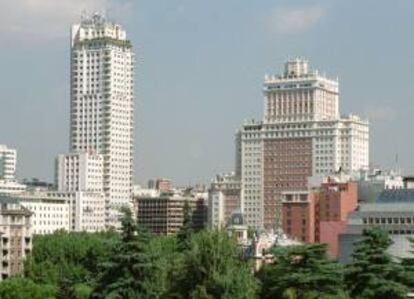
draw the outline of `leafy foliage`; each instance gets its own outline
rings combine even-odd
[[[25,264],[25,276],[40,284],[50,284],[58,286],[59,284],[92,283],[98,272],[97,265],[101,262],[107,259],[111,248],[114,246],[117,235],[113,233],[97,233],[93,234],[83,233],[69,233],[62,231],[51,235],[35,236],[33,242],[33,250],[31,255],[27,260]]]
[[[401,264],[394,260],[387,251],[392,242],[387,233],[379,228],[375,227],[364,231],[362,240],[356,243],[353,255],[353,261],[348,267],[346,277],[346,282],[350,291],[351,298],[378,299],[401,299],[406,298],[409,289],[402,283],[407,280],[407,273]]]
[[[55,298],[55,291],[53,286],[36,284],[32,280],[25,278],[21,278],[17,277],[8,279],[0,283],[0,298],[5,299],[50,299]]]
[[[191,240],[191,237],[194,231],[193,230],[193,223],[191,213],[191,208],[188,202],[189,201],[185,201],[183,209],[183,217],[184,215],[183,223],[182,227],[180,229],[177,234],[178,245],[180,250],[185,250],[189,249]]]
[[[225,232],[219,231],[204,231],[194,235],[190,243],[190,247],[184,258],[182,268],[175,282],[176,287],[173,291],[172,298],[181,298],[204,299],[210,298],[237,299],[250,299],[256,297],[257,287],[257,283],[252,273],[252,269],[247,263],[240,261],[240,251],[234,239],[228,236]]]
[[[275,257],[275,263],[265,266],[259,274],[262,282],[262,294],[261,298],[311,299],[316,298],[346,298],[345,292],[343,288],[343,270],[342,266],[326,257],[326,245],[322,244],[310,244],[285,247],[284,250],[272,250]]]

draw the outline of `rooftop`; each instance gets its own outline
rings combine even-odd
[[[414,203],[414,189],[391,189],[389,190],[384,190],[379,196],[377,200],[378,203],[393,203],[410,202]]]

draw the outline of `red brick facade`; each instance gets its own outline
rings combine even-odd
[[[311,243],[316,242],[328,244],[328,253],[332,256],[337,256],[337,249],[338,235],[344,231],[347,218],[350,212],[354,211],[357,206],[358,193],[356,183],[351,182],[343,183],[330,182],[322,184],[319,191],[308,194],[303,193],[299,195],[298,192],[284,192],[282,213],[283,219],[283,227],[286,234],[291,237],[304,242]]]
[[[264,180],[263,184],[264,204],[264,224],[265,228],[271,228],[274,224],[277,213],[277,209],[281,207],[281,191],[292,191],[307,190],[307,178],[312,175],[312,142],[311,138],[298,138],[296,139],[272,139],[264,141],[264,163],[263,176]]]

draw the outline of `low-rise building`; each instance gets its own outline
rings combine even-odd
[[[197,230],[204,228],[207,215],[207,208],[204,199],[190,195],[167,194],[163,193],[158,196],[152,197],[134,197],[134,206],[135,214],[139,223],[153,233],[159,235],[165,235],[176,234],[183,225],[184,215],[184,207],[187,202],[189,204],[194,229]]]
[[[376,169],[372,170],[362,170],[357,173],[352,180],[358,184],[358,202],[374,202],[378,197],[383,190],[394,189],[400,189],[404,187],[404,183],[403,178],[398,172],[390,170],[391,171]]]
[[[70,209],[70,194],[55,192],[35,191],[31,191],[18,194],[12,197],[20,202],[20,204],[33,213],[31,221],[33,234],[39,235],[50,234],[54,233],[55,231],[62,230],[69,231],[71,230],[70,221],[71,216]]]
[[[408,239],[414,236],[414,189],[396,189],[394,190],[386,190],[381,193],[376,202],[370,203],[361,203],[356,211],[349,215],[345,232],[340,235],[339,240],[339,260],[344,263],[351,262],[351,255],[353,251],[353,243],[357,240],[361,238],[363,230],[374,226],[378,226],[388,232],[393,242],[388,251],[394,256],[399,257],[404,257],[411,256],[412,247]]]
[[[4,196],[0,196],[0,274],[1,272],[0,280],[2,280],[23,273],[24,260],[31,250],[32,246],[32,234],[30,220],[32,213],[17,201]]]
[[[104,216],[105,210],[103,193],[87,192],[74,192],[54,191],[34,190],[11,196],[16,199],[25,207],[33,213],[32,221],[33,231],[34,234],[51,234],[58,230],[95,232],[105,230]]]
[[[283,229],[289,237],[307,243],[313,243],[315,242],[328,244],[328,252],[331,256],[336,257],[338,249],[338,236],[345,231],[347,216],[356,209],[358,200],[357,184],[353,182],[337,182],[332,178],[328,178],[326,182],[322,184],[318,190],[300,192],[296,191],[290,192],[284,192],[282,213]]]

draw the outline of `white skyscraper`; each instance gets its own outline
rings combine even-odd
[[[82,18],[81,22],[72,26],[71,35],[71,107],[70,146],[71,152],[94,152],[103,156],[103,183],[106,205],[106,226],[114,226],[118,224],[119,209],[123,206],[131,206],[133,167],[133,154],[134,68],[134,56],[131,43],[126,37],[126,31],[119,25],[108,21],[97,13],[89,18]]]
[[[241,154],[242,205],[247,223],[258,228],[274,226],[280,215],[281,192],[289,191],[308,191],[308,177],[328,175],[340,170],[350,173],[369,166],[369,123],[353,115],[341,117],[339,111],[339,101],[338,82],[309,69],[307,60],[297,58],[287,61],[283,74],[275,76],[266,76],[264,84],[264,121],[246,123],[241,130]]]

